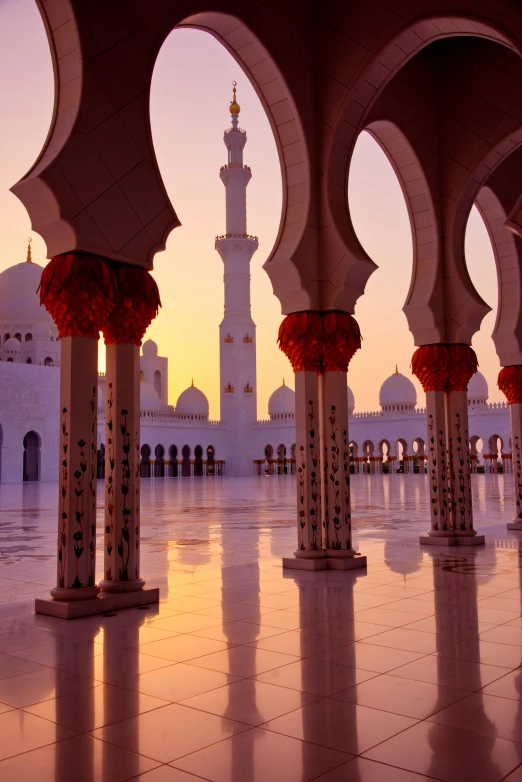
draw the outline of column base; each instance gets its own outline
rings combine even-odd
[[[99,597],[79,601],[39,599],[35,599],[35,613],[42,614],[64,619],[72,619],[125,609],[159,602],[159,588],[152,588],[131,592],[106,594],[102,593]]]
[[[145,586],[145,581],[141,578],[127,581],[115,580],[103,580],[99,582],[99,586],[104,593],[127,593],[139,591]]]
[[[349,570],[359,568],[366,568],[367,564],[367,558],[352,550],[322,550],[317,552],[294,552],[294,557],[284,558],[282,559],[283,568],[316,571],[328,569],[341,570]]]
[[[428,545],[445,547],[452,546],[466,546],[485,545],[485,535],[458,535],[453,533],[449,535],[442,535],[438,536],[432,535],[420,536],[419,541],[420,545]]]
[[[56,601],[81,602],[95,598],[100,592],[100,587],[95,585],[96,586],[81,588],[65,588],[55,587],[50,592],[52,598]]]
[[[522,520],[516,519],[518,520],[512,521],[514,522],[507,523],[507,529],[510,530],[518,531],[522,531]]]

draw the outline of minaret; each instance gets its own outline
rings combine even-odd
[[[252,427],[257,418],[256,391],[256,328],[251,316],[250,289],[250,261],[258,246],[257,238],[247,234],[246,204],[246,189],[251,177],[250,168],[243,163],[243,150],[247,141],[246,132],[238,127],[240,107],[236,100],[236,82],[233,82],[233,99],[230,105],[231,125],[224,133],[224,142],[228,152],[228,163],[220,169],[220,177],[226,189],[226,234],[216,237],[215,246],[224,263],[224,316],[220,326],[220,345],[221,419],[229,431],[231,445],[228,449],[226,470],[228,475],[252,475],[253,468],[250,442],[253,434]]]

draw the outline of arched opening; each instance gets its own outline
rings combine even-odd
[[[151,449],[148,444],[144,444],[141,448],[140,475],[141,478],[151,478],[151,463],[150,459],[151,453]]]
[[[26,333],[25,336],[25,341],[27,342],[32,341],[33,337],[31,333]]]
[[[175,445],[171,445],[168,450],[170,463],[169,466],[169,471],[168,473],[169,477],[178,477],[178,450]]]
[[[204,172],[208,184],[205,205],[206,215],[219,232],[226,230],[223,219],[224,190],[218,176],[220,166],[227,163],[227,148],[222,144],[223,132],[230,124],[229,105],[232,79],[238,81],[238,101],[241,107],[240,124],[248,134],[243,160],[252,170],[253,182],[248,191],[248,232],[262,233],[263,242],[251,267],[252,308],[262,301],[263,319],[280,320],[280,304],[272,292],[270,280],[262,267],[277,237],[284,216],[282,198],[286,199],[286,183],[281,187],[282,165],[294,178],[296,167],[286,163],[283,150],[291,140],[285,136],[290,125],[280,131],[281,123],[268,121],[273,89],[283,91],[276,111],[288,105],[288,112],[293,113],[293,107],[283,94],[288,89],[277,73],[271,74],[271,59],[240,21],[221,14],[203,14],[187,19],[165,39],[155,63],[150,91],[151,125],[155,152],[164,185],[175,209],[183,203],[183,227],[176,231],[177,252],[194,259],[194,263],[182,264],[177,271],[177,293],[172,308],[164,306],[161,317],[165,328],[177,334],[181,324],[195,322],[191,293],[197,283],[198,297],[197,327],[191,329],[190,339],[179,340],[176,347],[177,361],[186,366],[208,366],[208,338],[214,333],[219,311],[216,305],[216,290],[223,290],[222,270],[209,253],[208,236],[201,229],[201,203],[195,190],[194,164]],[[289,366],[284,355],[273,350],[269,359],[262,348],[258,353],[258,386],[256,390],[259,408],[265,410],[268,397]],[[227,328],[222,337],[225,350],[244,338],[253,339],[252,332],[246,329],[237,334]],[[228,24],[238,31],[244,42],[236,44],[229,35],[224,41],[219,34]],[[184,389],[181,377],[170,377],[170,391],[176,399]],[[291,119],[293,150],[298,146],[301,132],[299,120]],[[245,383],[235,387],[226,377],[224,384],[230,394],[243,391]],[[252,84],[260,74],[259,65],[250,67],[257,56],[264,75],[255,89]],[[179,107],[189,105],[191,118],[188,124]],[[218,371],[218,355],[208,369]],[[300,208],[300,203],[292,203],[293,216]],[[195,101],[193,96],[204,93],[205,100]],[[216,164],[216,149],[222,149]],[[266,344],[272,338],[267,329]],[[293,199],[299,198],[295,185]],[[165,393],[167,380],[162,378]]]
[[[29,431],[23,439],[23,482],[40,481],[40,454],[41,440],[38,434],[33,431]]]
[[[102,443],[97,451],[97,479],[105,479],[105,445]]]
[[[418,436],[413,442],[413,471],[423,474],[427,471],[427,460],[428,456],[426,452],[426,447],[424,439]]]
[[[140,382],[144,382],[145,378],[143,370],[140,370]]]
[[[32,360],[29,356],[26,360],[26,364],[32,364]]]
[[[191,464],[190,459],[191,451],[189,445],[184,445],[182,449],[182,458],[181,473],[182,477],[190,477],[191,473]]]
[[[154,378],[153,382],[154,388],[161,401],[162,398],[162,376],[160,371],[156,370],[154,373]]]
[[[265,474],[272,475],[274,474],[274,461],[273,457],[274,455],[274,451],[273,447],[269,444],[265,446],[265,457],[266,463]]]
[[[208,445],[206,452],[206,458],[207,462],[206,467],[206,472],[207,476],[215,476],[215,449],[213,445]]]
[[[502,463],[501,459],[504,445],[503,440],[499,435],[494,434],[488,438],[488,455],[487,455],[485,468],[487,472],[493,473],[502,472]]]
[[[277,473],[280,475],[286,474],[287,470],[286,455],[287,450],[285,444],[280,444],[277,449]]]
[[[408,450],[408,445],[405,439],[401,438],[396,441],[397,467],[397,472],[402,472],[400,473],[408,472],[409,459]]]
[[[203,449],[200,445],[196,445],[194,451],[194,477],[203,477]]]
[[[291,444],[290,453],[290,471],[292,475],[296,475],[296,443]]]
[[[47,366],[54,366],[54,362],[52,358],[50,357],[46,357],[44,360],[44,365]]]
[[[379,442],[378,449],[379,457],[381,460],[382,468],[382,472],[386,473],[390,472],[390,463],[389,459],[391,448],[389,441],[384,439]]]
[[[162,445],[157,445],[155,449],[154,477],[163,478],[165,477],[165,465],[164,456],[165,450]]]

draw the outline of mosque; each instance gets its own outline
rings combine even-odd
[[[224,316],[219,327],[220,351],[220,420],[210,420],[207,396],[192,383],[172,406],[168,397],[168,358],[158,355],[158,345],[150,339],[143,344],[140,358],[141,478],[273,475],[287,475],[296,473],[295,392],[284,383],[269,398],[267,419],[257,420],[256,375],[256,327],[251,315],[250,290],[250,261],[258,246],[257,237],[247,234],[246,189],[253,173],[242,159],[248,135],[237,126],[240,108],[235,97],[230,105],[231,125],[223,136],[229,159],[219,172],[226,191],[226,232],[216,237],[215,247],[224,264]],[[29,243],[26,260],[0,273],[0,480],[4,482],[58,480],[58,437],[59,431],[60,343],[56,326],[37,294],[43,267],[33,262]],[[397,370],[383,382],[379,393],[380,411],[358,412],[352,391],[347,388],[350,429],[350,456],[353,472],[425,472],[427,464],[425,407],[418,407],[414,384]],[[483,374],[476,372],[468,385],[468,400],[472,470],[511,472],[509,404],[488,404],[488,386]],[[106,419],[106,376],[98,374],[97,477],[103,479],[105,471]]]

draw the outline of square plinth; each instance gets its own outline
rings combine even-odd
[[[513,522],[507,523],[507,529],[509,530],[518,531],[522,531],[522,521],[515,521]]]
[[[327,565],[328,569],[341,570],[349,570],[359,568],[367,568],[367,557],[360,554],[357,554],[352,557],[336,558],[327,557]]]
[[[35,612],[64,619],[72,619],[150,604],[159,602],[159,588],[149,588],[134,592],[111,594],[102,593],[97,597],[89,600],[67,601],[60,601],[52,599],[35,599]]]
[[[468,546],[485,545],[485,535],[467,536],[462,536],[456,535],[457,546]]]
[[[424,535],[419,537],[419,541],[420,545],[440,546],[444,547],[453,546],[457,545],[457,540],[455,535],[447,536],[434,536]]]
[[[307,559],[294,557],[290,557],[282,559],[283,568],[312,571],[318,571],[327,569],[328,565],[326,557],[320,557]]]

